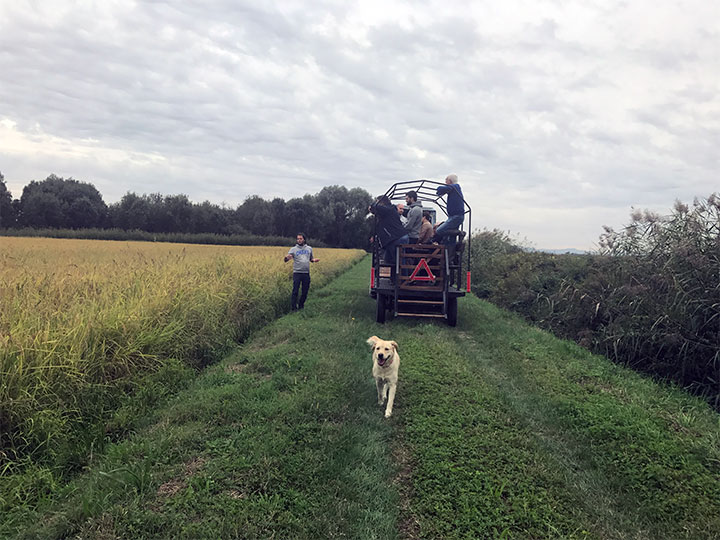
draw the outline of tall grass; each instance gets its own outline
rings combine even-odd
[[[633,212],[630,224],[618,232],[608,227],[600,239],[600,254],[592,256],[556,255],[522,252],[498,231],[476,234],[473,244],[474,290],[481,296],[518,312],[538,324],[564,337],[569,337],[619,362],[676,382],[708,397],[716,408],[720,405],[720,197],[713,195],[690,206],[677,202],[670,215],[662,217],[649,212]]]
[[[596,340],[596,345],[621,356],[628,356],[639,366],[672,378],[712,396],[715,406],[720,405],[720,197],[713,195],[706,199],[697,199],[689,206],[677,201],[670,216],[662,217],[650,212],[635,212],[629,225],[619,232],[608,228],[600,241],[601,253],[617,262],[611,274],[616,285],[608,301],[603,305],[604,298],[597,297],[600,307],[601,323],[606,330],[602,339]]]
[[[113,413],[127,400],[124,396],[142,391],[141,377],[160,372],[169,382],[183,376],[183,370],[207,365],[253,329],[288,308],[291,267],[281,261],[287,247],[232,247],[45,239],[4,238],[0,258],[0,475],[5,476],[4,488],[13,484],[9,477],[26,477],[15,485],[34,486],[35,493],[0,491],[0,507],[26,496],[35,496],[64,473],[85,464],[88,453],[113,435]],[[321,284],[364,255],[357,250],[322,250],[322,262],[313,266],[314,285]]]

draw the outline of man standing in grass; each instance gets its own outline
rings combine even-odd
[[[298,233],[296,238],[297,244],[289,250],[288,254],[284,258],[284,263],[293,258],[293,286],[291,298],[291,309],[294,311],[298,309],[303,309],[310,285],[310,262],[315,263],[320,260],[317,258],[313,258],[313,250],[306,242],[306,235],[303,233]],[[298,292],[302,284],[302,290],[298,303]]]

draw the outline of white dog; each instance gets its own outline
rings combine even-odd
[[[391,416],[397,386],[399,366],[400,360],[398,352],[398,344],[394,341],[386,341],[381,339],[376,336],[372,336],[367,341],[373,348],[373,364],[372,373],[375,379],[376,383],[378,398],[378,404],[383,405],[387,399],[385,414],[386,419]]]

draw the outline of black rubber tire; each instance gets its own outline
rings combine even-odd
[[[449,297],[447,300],[447,322],[449,326],[454,327],[457,325],[458,305],[457,301],[457,297]]]
[[[386,297],[382,294],[377,294],[376,305],[376,322],[380,324],[384,324],[386,317]]]

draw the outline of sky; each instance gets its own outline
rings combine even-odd
[[[632,208],[668,213],[676,199],[687,203],[720,190],[720,2],[652,0],[359,1],[191,0],[165,1],[10,1],[0,2],[0,169],[15,199],[26,184],[53,174],[94,184],[109,205],[128,193],[186,194],[191,200],[236,206],[250,195],[288,200],[333,185],[363,188],[378,196],[395,182],[424,178],[438,181],[455,172],[472,211],[472,229],[499,229],[537,249],[595,249],[604,225],[618,229],[629,222]]]

